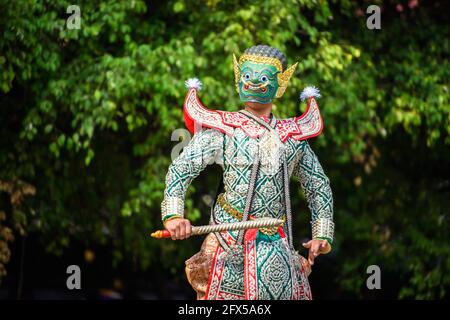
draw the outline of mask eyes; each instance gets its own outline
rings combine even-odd
[[[249,81],[251,77],[250,73],[245,73],[243,76],[243,78],[245,81]]]

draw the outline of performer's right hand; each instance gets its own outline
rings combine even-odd
[[[190,221],[186,219],[182,218],[176,218],[174,219],[168,220],[165,224],[165,228],[170,232],[172,240],[179,240],[189,238],[191,235],[192,227]]]

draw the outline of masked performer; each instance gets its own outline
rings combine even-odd
[[[186,83],[189,88],[184,105],[185,122],[189,130],[195,134],[178,158],[170,165],[166,178],[166,187],[162,204],[162,221],[173,239],[185,239],[191,235],[191,224],[184,216],[184,198],[188,187],[207,165],[217,161],[223,169],[222,186],[211,211],[210,224],[230,223],[270,217],[284,219],[284,224],[280,227],[210,233],[204,241],[201,250],[186,262],[186,274],[199,299],[312,299],[308,276],[315,257],[330,251],[334,232],[332,194],[328,179],[306,139],[319,135],[323,127],[322,119],[314,96],[319,96],[318,90],[312,87],[305,89],[301,95],[301,99],[308,99],[308,108],[302,116],[278,120],[271,112],[273,100],[282,96],[297,64],[287,68],[286,56],[277,49],[264,45],[248,48],[238,60],[233,56],[236,88],[245,107],[241,111],[231,112],[206,109],[196,95],[202,84],[196,79],[190,79]],[[289,179],[292,175],[298,178],[304,191],[311,213],[312,240],[302,245],[309,249],[308,260],[299,255],[293,246],[292,223],[289,189]]]

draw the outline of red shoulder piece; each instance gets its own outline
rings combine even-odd
[[[232,135],[235,128],[240,128],[249,136],[253,138],[259,137],[264,133],[266,129],[239,112],[231,112],[207,109],[202,103],[197,95],[197,89],[193,87],[189,89],[184,102],[184,118],[187,129],[193,134],[203,127],[216,129],[228,135]],[[290,137],[296,140],[302,140],[317,136],[322,132],[323,127],[323,123],[318,106],[314,98],[312,96],[308,103],[307,109],[302,116],[294,118],[277,120],[276,130],[278,131],[281,141],[284,142]]]
[[[224,133],[228,134],[232,134],[233,132],[232,128],[224,124],[223,124],[221,115],[217,111],[213,110],[206,109],[201,102],[197,95],[197,88],[190,88],[186,96],[184,103],[184,117],[186,126],[192,135],[197,131],[203,127],[214,128],[219,130]]]
[[[205,108],[198,97],[196,88],[190,88],[185,99],[184,106],[184,117],[186,126],[192,134],[199,130],[201,127],[214,128],[226,134],[232,135],[236,127],[242,128],[245,133],[251,137],[256,138],[264,133],[265,129],[248,118],[244,115],[238,112],[231,112],[216,110],[212,110]]]
[[[314,97],[310,97],[309,100],[306,111],[300,116],[293,119],[295,123],[296,123],[300,130],[300,134],[294,133],[292,134],[292,138],[296,140],[302,140],[318,136],[322,133],[324,125],[323,124],[323,120],[317,103]]]
[[[278,120],[277,125],[277,130],[279,134],[281,141],[284,142],[290,137],[295,140],[303,140],[317,136],[322,132],[323,128],[323,121],[320,112],[319,108],[316,101],[313,97],[310,97],[308,103],[306,111],[302,115],[298,117],[280,120]]]

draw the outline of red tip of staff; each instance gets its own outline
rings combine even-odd
[[[158,231],[151,233],[151,237],[159,239],[162,238],[170,238],[171,236],[169,231],[167,230],[158,230]]]

